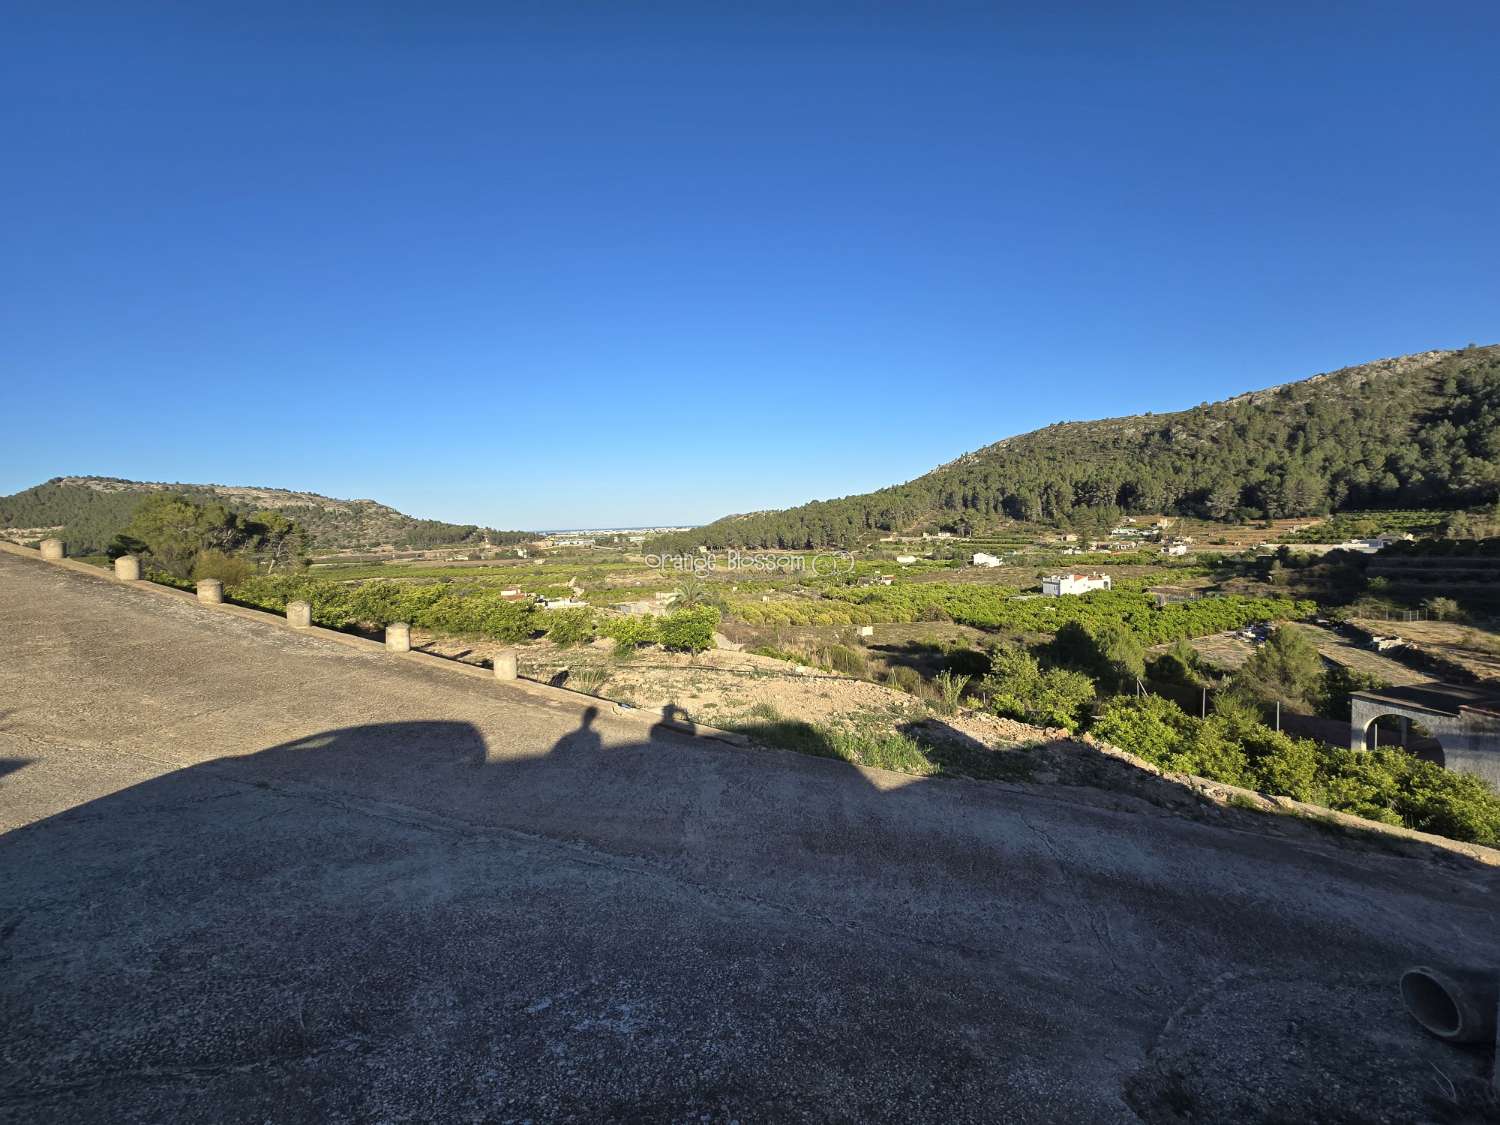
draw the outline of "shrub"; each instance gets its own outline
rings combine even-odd
[[[337,629],[359,624],[381,627],[400,620],[430,631],[475,636],[512,643],[531,637],[535,632],[535,611],[530,604],[505,601],[492,591],[480,590],[466,592],[446,582],[411,586],[382,580],[351,586],[298,574],[272,576],[255,576],[235,584],[231,592],[236,601],[281,613],[289,600],[307,600],[315,623]]]
[[[1461,608],[1456,600],[1450,597],[1435,596],[1425,600],[1423,604],[1430,616],[1439,621],[1454,620],[1460,620],[1463,615]]]
[[[1165,652],[1152,659],[1147,665],[1147,671],[1151,678],[1158,681],[1194,687],[1202,686],[1208,679],[1202,659],[1194,648],[1185,639],[1179,639]]]
[[[698,652],[713,648],[713,638],[720,619],[719,611],[712,607],[699,607],[671,613],[660,620],[658,627],[659,642],[665,647],[681,651]]]
[[[600,633],[615,640],[618,646],[624,648],[634,648],[655,643],[659,640],[656,618],[642,616],[627,616],[607,619],[600,626]]]
[[[587,608],[547,610],[543,618],[546,636],[554,643],[562,647],[592,641],[597,634],[596,621],[594,611]]]
[[[890,668],[887,678],[888,685],[898,690],[914,695],[922,696],[926,694],[927,688],[922,676],[916,669],[905,665],[898,665]]]
[[[1479,777],[1449,771],[1395,748],[1371,751],[1336,748],[1271,730],[1238,708],[1202,720],[1189,716],[1169,700],[1149,695],[1141,697],[1117,697],[1108,702],[1094,728],[1098,736],[1161,766],[1318,804],[1375,820],[1482,844],[1500,844],[1500,796]]]
[[[832,670],[859,678],[868,674],[868,661],[862,652],[842,645],[834,644],[826,646],[819,651],[819,658]]]
[[[1156,695],[1118,696],[1107,702],[1093,727],[1093,732],[1101,738],[1165,768],[1173,768],[1171,764],[1189,745],[1192,731],[1191,718],[1171,701]]]
[[[760,645],[747,650],[749,653],[796,664],[803,663],[805,659],[800,653],[770,645]]]
[[[228,588],[245,581],[256,573],[256,568],[252,561],[243,557],[230,555],[221,550],[211,549],[199,552],[193,563],[191,576],[194,581],[212,578],[218,579]]]
[[[609,671],[603,667],[591,665],[569,671],[565,684],[570,689],[592,695],[597,695],[611,676]]]
[[[993,652],[990,672],[979,684],[980,693],[989,698],[991,708],[998,714],[1038,725],[1078,729],[1095,697],[1095,684],[1088,676],[1075,670],[1056,668],[1042,669],[1035,657],[1023,649],[1012,646],[1000,646]]]
[[[938,693],[939,709],[943,714],[953,714],[959,708],[964,690],[972,677],[965,675],[957,675],[950,671],[945,670],[938,673],[934,678],[934,684]]]

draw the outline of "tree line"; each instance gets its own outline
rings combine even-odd
[[[1468,348],[1416,369],[1372,364],[1176,413],[1056,425],[995,444],[903,485],[782,511],[733,516],[650,544],[653,551],[735,547],[794,549],[849,547],[886,534],[928,527],[970,534],[1013,521],[1039,522],[1086,531],[1104,527],[1127,514],[1172,514],[1228,521],[1314,515],[1353,509],[1477,507],[1500,499],[1500,347]]]

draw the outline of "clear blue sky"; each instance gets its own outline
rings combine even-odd
[[[1500,9],[1486,3],[1217,4],[757,3],[55,4],[9,5],[0,44],[0,435],[0,493],[66,473],[284,486],[382,500],[414,514],[512,527],[685,522],[855,492],[910,478],[973,447],[1053,421],[1176,408],[1384,355],[1500,339]]]

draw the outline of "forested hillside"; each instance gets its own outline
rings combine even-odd
[[[497,531],[472,525],[417,519],[370,500],[338,500],[316,494],[276,489],[233,486],[153,483],[94,477],[62,477],[0,499],[0,534],[22,531],[36,532],[31,538],[60,532],[74,554],[100,553],[129,523],[145,497],[165,492],[182,495],[201,503],[213,500],[238,513],[276,510],[305,530],[313,547],[344,549],[390,544],[400,547],[419,548],[477,540],[487,535],[495,545],[534,539],[534,533]]]
[[[1491,503],[1500,495],[1500,345],[1387,359],[1173,413],[1061,424],[1000,441],[900,486],[781,511],[732,516],[652,545],[657,549],[740,546],[790,549],[849,545],[887,533],[928,529],[983,531],[1011,519],[1090,528],[1108,524],[1124,513],[1162,513],[1231,519],[1308,515],[1353,508],[1452,508]]]

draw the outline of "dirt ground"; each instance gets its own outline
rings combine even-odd
[[[1453,622],[1422,621],[1416,622],[1389,622],[1362,618],[1355,623],[1373,633],[1397,635],[1432,654],[1460,665],[1482,679],[1500,679],[1500,637],[1495,632]],[[1422,680],[1433,678],[1412,673]]]
[[[1389,685],[1400,686],[1430,681],[1432,677],[1352,641],[1330,628],[1304,623],[1292,623],[1292,627],[1305,633],[1325,659],[1352,670],[1376,676]],[[1233,671],[1242,666],[1256,650],[1253,642],[1242,638],[1237,630],[1195,639],[1189,643],[1205,660],[1218,667]],[[1153,647],[1152,652],[1166,651],[1171,645],[1161,645]],[[1411,627],[1403,624],[1400,629],[1406,630]]]

